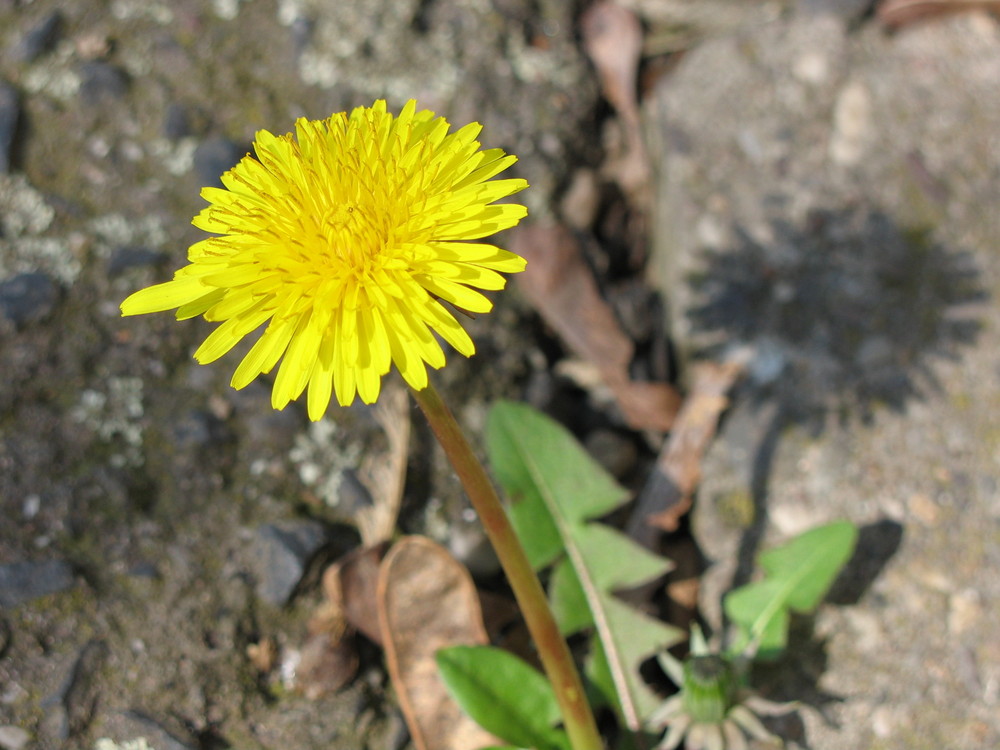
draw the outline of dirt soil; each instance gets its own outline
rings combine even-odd
[[[596,168],[622,138],[581,42],[579,19],[587,4],[544,0],[177,0],[0,0],[0,749],[92,748],[104,736],[121,743],[144,736],[155,750],[234,748],[399,750],[410,745],[377,650],[362,646],[359,673],[342,689],[314,698],[295,690],[293,679],[323,564],[359,544],[347,517],[358,463],[382,438],[369,409],[352,406],[311,425],[298,405],[274,413],[265,381],[235,393],[227,384],[240,351],[207,368],[190,358],[209,325],[162,315],[122,320],[117,305],[132,291],[169,277],[199,234],[189,223],[203,203],[197,193],[246,152],[257,128],[286,133],[298,116],[318,118],[384,97],[396,108],[411,97],[457,124],[480,120],[486,144],[517,153],[532,222],[562,220],[599,241],[587,259],[637,347],[635,374],[655,373],[656,332],[668,332],[681,385],[693,360],[749,350],[752,364],[707,458],[690,529],[706,559],[699,604],[708,623],[718,625],[720,594],[749,577],[757,550],[824,521],[846,517],[863,527],[858,555],[817,616],[798,623],[789,656],[755,675],[768,697],[802,699],[803,709],[774,726],[793,747],[986,750],[1000,746],[1000,482],[1000,98],[1000,25],[980,12],[934,20],[889,34],[860,1],[806,0],[783,2],[633,0],[648,39],[641,116],[654,174],[653,208],[637,264],[622,196]],[[662,437],[631,431],[602,392],[566,363],[566,351],[513,285],[492,314],[468,323],[479,351],[471,361],[454,356],[436,380],[473,434],[497,397],[524,399],[561,417],[631,489],[642,488]],[[492,570],[458,488],[415,414],[401,530],[437,537],[480,575]],[[598,187],[585,210],[563,199],[582,168]]]

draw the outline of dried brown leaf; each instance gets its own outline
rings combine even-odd
[[[581,18],[581,29],[585,50],[598,71],[604,96],[617,112],[622,126],[624,138],[624,152],[605,166],[605,173],[619,183],[625,193],[642,206],[646,205],[651,172],[643,139],[637,92],[637,79],[643,44],[643,31],[638,19],[632,11],[608,0],[603,0],[590,6]]]
[[[559,225],[536,225],[517,228],[513,235],[510,249],[528,260],[526,271],[518,276],[518,282],[528,299],[573,352],[597,368],[604,383],[611,389],[627,423],[634,429],[664,431],[671,428],[680,400],[675,389],[668,384],[632,381],[627,372],[634,353],[634,344],[624,333],[609,305],[602,298],[590,270],[582,259],[578,242],[570,231]]]
[[[939,16],[962,12],[981,11],[1000,13],[1000,2],[957,0],[881,0],[876,9],[877,18],[889,28],[897,29],[914,22],[926,20]]]
[[[436,667],[435,652],[441,648],[458,645],[486,645],[487,639],[477,593],[468,571],[441,546],[423,537],[411,536],[400,539],[383,560],[378,583],[378,610],[383,642],[389,671],[414,743],[418,750],[464,750],[498,743],[497,739],[483,730],[463,713],[448,693]]]
[[[380,565],[385,552],[386,544],[380,544],[373,547],[360,547],[349,552],[324,571],[322,582],[323,589],[329,603],[338,610],[347,624],[381,646],[381,632],[379,626],[376,594]]]
[[[369,451],[363,460],[357,476],[369,492],[373,504],[358,511],[355,518],[364,548],[373,547],[392,539],[402,499],[405,480],[410,431],[410,416],[408,394],[403,387],[387,383],[373,410],[374,416],[387,437],[388,448],[383,452]]]
[[[700,480],[702,459],[716,431],[720,415],[728,405],[727,393],[745,370],[745,363],[738,358],[723,363],[703,362],[693,366],[691,390],[681,408],[670,434],[658,458],[656,466],[648,482],[640,494],[627,530],[631,536],[641,542],[648,543],[650,534],[655,533],[653,527],[668,531],[675,531],[680,519],[690,508],[692,495]]]

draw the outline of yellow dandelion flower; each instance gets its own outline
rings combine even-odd
[[[394,364],[408,384],[419,391],[427,385],[426,365],[440,369],[446,357],[434,333],[466,357],[476,350],[470,336],[441,301],[472,313],[488,312],[493,304],[478,291],[504,288],[504,274],[524,270],[524,259],[489,243],[473,242],[515,225],[528,213],[523,205],[494,203],[528,186],[523,179],[491,180],[517,160],[500,149],[480,150],[477,122],[450,133],[450,123],[409,101],[395,117],[382,101],[319,121],[297,120],[294,134],[276,136],[263,129],[255,135],[255,157],[248,155],[222,177],[224,188],[204,187],[202,195],[210,204],[195,217],[192,224],[215,235],[190,247],[187,264],[169,281],[134,293],[120,305],[124,316],[175,309],[178,321],[201,315],[207,320],[221,322],[194,353],[199,363],[213,362],[266,322],[266,328],[235,370],[231,385],[239,390],[280,363],[273,387],[272,405],[279,410],[307,390],[309,418],[316,420],[327,410],[333,392],[341,405],[350,405],[357,394],[368,404],[378,397],[382,378]]]

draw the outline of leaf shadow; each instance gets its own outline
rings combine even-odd
[[[702,269],[688,279],[696,303],[686,312],[698,355],[718,359],[739,348],[750,351],[748,375],[735,397],[747,405],[762,428],[750,449],[750,489],[755,518],[741,538],[732,589],[749,582],[768,521],[768,498],[774,459],[786,428],[799,425],[816,437],[832,424],[857,428],[870,424],[881,409],[904,414],[910,404],[943,390],[934,368],[939,361],[957,361],[965,348],[975,344],[982,325],[976,310],[988,296],[971,253],[938,245],[926,230],[900,228],[885,212],[858,207],[814,212],[799,226],[775,221],[767,243],[758,242],[740,227],[734,247],[704,253]],[[862,529],[856,553],[832,588],[829,600],[839,603],[856,602],[899,547],[903,529],[889,520]],[[831,699],[808,687],[809,679],[797,681],[799,698],[812,696],[820,706]],[[797,640],[790,647],[825,651],[824,645]]]

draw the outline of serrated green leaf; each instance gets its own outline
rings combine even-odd
[[[542,674],[514,655],[501,649],[485,646],[457,646],[439,650],[436,655],[437,664],[445,685],[462,710],[487,731],[518,747],[540,750],[569,750],[568,738],[564,731],[554,728],[562,716],[551,685]]]
[[[567,555],[556,568],[551,593],[562,631],[568,634],[593,623],[602,644],[622,715],[628,727],[638,732],[644,717],[656,707],[658,699],[639,677],[638,666],[647,655],[679,641],[683,633],[626,605],[613,594],[617,590],[633,588],[671,570],[670,562],[643,549],[622,533],[592,521],[619,506],[629,496],[562,426],[525,405],[505,402],[493,406],[487,423],[487,447],[495,473],[513,503],[511,515],[518,533],[531,549],[528,556],[537,567],[545,567],[563,554]]]
[[[656,555],[632,541],[629,537],[615,529],[599,523],[581,523],[574,528],[576,544],[582,551],[594,578],[594,583],[604,589],[619,590],[633,588],[669,572],[674,567],[670,561]]]
[[[551,564],[564,552],[561,535],[532,474],[532,464],[522,460],[525,455],[533,455],[539,464],[558,468],[546,477],[547,500],[566,506],[572,518],[583,520],[605,515],[628,499],[628,493],[612,479],[561,426],[525,405],[501,401],[492,408],[488,419],[486,435],[487,448],[496,478],[509,495],[511,520],[533,565],[540,569]]]
[[[740,627],[735,651],[740,651],[754,641],[758,641],[758,655],[771,658],[785,648],[790,610],[803,614],[814,610],[819,604],[843,566],[851,556],[857,539],[857,528],[849,522],[840,521],[807,531],[784,545],[760,554],[759,562],[767,577],[763,581],[752,583],[731,592],[725,597],[724,606],[727,616]]]

